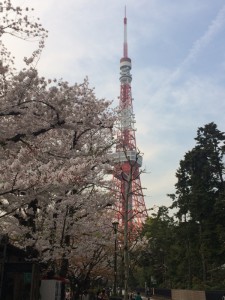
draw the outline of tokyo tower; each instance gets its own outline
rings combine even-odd
[[[117,218],[121,227],[128,226],[127,230],[134,233],[139,231],[142,227],[147,217],[147,212],[141,185],[140,174],[140,168],[142,165],[142,157],[136,145],[135,130],[134,126],[135,120],[133,109],[131,87],[132,76],[130,72],[131,70],[131,60],[128,56],[127,27],[126,9],[125,7],[124,28],[123,56],[120,60],[120,94],[119,109],[120,113],[118,133],[117,132],[118,143],[116,147],[116,151],[113,155],[115,159],[114,176],[114,180],[117,192],[116,196],[117,200],[116,205],[116,209]]]

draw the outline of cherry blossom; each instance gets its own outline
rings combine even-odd
[[[72,85],[63,80],[47,79],[40,76],[35,66],[44,46],[44,41],[47,34],[40,24],[33,20],[27,15],[28,7],[23,10],[19,7],[14,7],[8,0],[0,4],[0,17],[2,21],[0,40],[2,59],[0,63],[0,226],[1,232],[9,234],[10,242],[26,250],[31,259],[45,262],[47,266],[56,272],[64,275],[77,273],[81,268],[75,261],[76,256],[80,262],[88,262],[94,254],[101,250],[102,258],[106,256],[108,250],[104,242],[106,236],[112,234],[111,223],[111,218],[108,208],[114,201],[111,191],[112,186],[111,179],[108,175],[112,169],[110,151],[115,143],[113,127],[117,117],[116,113],[111,107],[111,102],[104,99],[98,99],[86,78],[83,83]],[[13,66],[13,60],[1,40],[6,33],[24,39],[39,39],[38,49],[28,58],[24,58],[25,68],[17,73]],[[89,255],[84,256],[85,248],[89,249]],[[101,264],[105,264],[104,260],[100,260]]]

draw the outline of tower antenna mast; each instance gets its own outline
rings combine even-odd
[[[125,5],[125,10],[124,25],[124,38],[123,53],[124,57],[126,57],[127,59],[128,55],[128,51],[127,36],[127,24],[126,11],[126,7]]]

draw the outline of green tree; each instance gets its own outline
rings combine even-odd
[[[225,134],[217,129],[216,123],[210,123],[202,127],[197,130],[196,145],[192,150],[185,154],[184,159],[180,161],[180,166],[176,174],[177,179],[175,195],[170,195],[174,201],[172,207],[177,209],[176,215],[179,220],[179,228],[181,231],[181,226],[185,228],[186,236],[186,244],[189,243],[184,250],[185,255],[187,258],[187,270],[189,270],[189,284],[194,285],[193,277],[204,286],[213,284],[212,270],[219,268],[225,263],[224,250],[224,230],[225,226],[224,215],[225,206],[224,187],[224,176],[225,168],[223,160],[225,151]],[[190,268],[194,266],[192,258],[195,254],[195,262],[199,267],[199,271]],[[199,266],[198,259],[201,263]]]
[[[162,206],[158,208],[157,212],[154,212],[147,220],[143,230],[143,234],[147,240],[146,247],[142,251],[141,255],[140,264],[143,268],[143,276],[145,277],[145,281],[150,286],[152,286],[156,280],[157,286],[167,287],[171,286],[170,266],[171,262],[170,256],[171,246],[173,242],[174,223],[173,219],[169,214],[169,210],[166,206]]]
[[[195,147],[191,150],[187,152],[182,160],[176,174],[177,180],[175,187],[176,190],[175,194],[168,195],[172,200],[171,209],[176,210],[172,218],[172,214],[167,207],[159,207],[158,211],[149,217],[144,228],[143,233],[147,241],[147,247],[143,249],[138,271],[144,278],[145,282],[149,283],[150,279],[155,279],[158,287],[165,287],[195,289],[224,288],[225,284],[225,272],[224,268],[225,262],[225,251],[224,247],[225,237],[225,193],[224,178],[225,168],[224,164],[225,144],[225,134],[218,130],[216,123],[209,123],[197,130],[196,143]]]

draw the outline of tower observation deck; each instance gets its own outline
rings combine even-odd
[[[120,60],[120,97],[119,106],[120,116],[117,136],[118,138],[118,142],[114,156],[115,165],[114,170],[114,178],[116,189],[116,199],[117,197],[116,208],[117,216],[120,226],[124,226],[124,223],[128,223],[129,230],[133,232],[137,231],[141,228],[147,217],[147,212],[141,185],[140,175],[141,173],[140,169],[142,165],[142,157],[136,145],[135,128],[135,116],[133,112],[133,108],[131,88],[132,77],[131,72],[132,65],[131,60],[128,56],[127,29],[127,23],[126,12],[125,10],[124,25],[124,33],[123,56]]]

